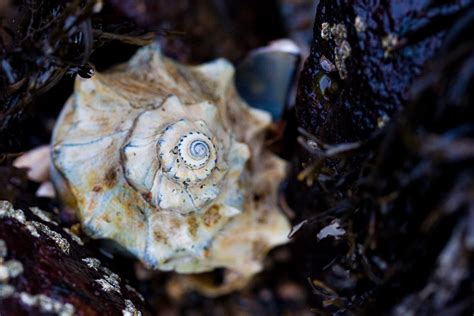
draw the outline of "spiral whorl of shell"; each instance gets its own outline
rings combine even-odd
[[[250,108],[238,97],[233,84],[233,67],[223,59],[194,67],[184,66],[162,56],[157,45],[141,49],[127,64],[120,65],[105,73],[97,73],[90,79],[77,79],[75,92],[67,102],[56,125],[52,142],[53,180],[62,199],[67,206],[76,210],[85,232],[94,238],[110,239],[154,269],[199,272],[225,267],[247,277],[259,271],[266,252],[276,245],[284,243],[289,230],[288,222],[276,206],[277,185],[284,176],[285,164],[263,147],[264,133],[271,120],[267,113]]]
[[[169,96],[157,109],[144,112],[138,116],[125,145],[123,149],[123,156],[125,176],[129,183],[139,191],[147,196],[150,203],[162,210],[171,210],[184,214],[194,211],[199,212],[203,211],[203,207],[217,198],[221,191],[221,182],[231,168],[235,173],[242,170],[249,155],[248,146],[237,142],[220,126],[216,107],[207,102],[184,106],[176,96]],[[238,178],[226,177],[234,187],[238,187]],[[233,193],[235,200],[242,200],[240,192],[236,189]],[[236,209],[232,212],[238,212],[242,205],[230,205]],[[226,161],[230,160],[234,163],[230,167]],[[196,116],[201,119],[195,121]]]

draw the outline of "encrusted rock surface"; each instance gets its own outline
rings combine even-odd
[[[41,314],[54,315],[149,315],[141,295],[117,275],[108,269],[85,248],[81,239],[69,231],[62,228],[46,213],[37,208],[22,210],[14,209],[11,204],[5,201],[0,201],[0,315],[37,315]]]

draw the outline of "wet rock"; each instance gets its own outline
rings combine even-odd
[[[372,153],[367,148],[384,130],[394,116],[405,108],[408,102],[410,88],[416,78],[420,76],[426,64],[438,51],[445,35],[472,2],[459,0],[436,4],[426,1],[417,2],[403,1],[374,5],[369,1],[355,1],[349,4],[344,1],[323,1],[318,5],[311,53],[300,76],[296,105],[296,116],[300,148],[295,163],[294,174],[287,189],[288,202],[292,208],[299,209],[300,221],[316,212],[333,208],[349,197],[357,194],[355,181],[363,163]],[[312,200],[304,197],[313,196]]]
[[[441,44],[446,30],[461,14],[469,1],[450,1],[445,4],[434,4],[430,1],[398,1],[385,4],[376,4],[371,1],[332,1],[322,0],[317,9],[312,50],[301,76],[297,102],[297,114],[300,126],[324,143],[333,144],[365,140],[387,117],[391,117],[405,105],[409,88],[414,79],[419,76],[426,62],[434,55]],[[328,81],[337,86],[331,91],[325,88]],[[331,67],[325,67],[330,63]]]
[[[68,231],[63,229],[46,213],[36,208],[25,210],[14,209],[10,203],[1,200],[0,205],[0,315],[36,315],[40,314],[73,315],[145,315],[149,314],[141,295],[137,292],[116,274],[111,271],[85,249],[80,238]]]
[[[269,41],[286,36],[284,28],[279,18],[278,4],[274,0],[254,1],[250,0],[236,1],[223,0],[219,1],[204,0],[200,1],[187,0],[165,1],[144,0],[134,1],[111,0],[111,5],[124,15],[141,25],[164,35],[160,37],[160,44],[164,50],[165,54],[184,62],[198,63],[219,57],[224,57],[234,62],[245,56],[246,51],[264,45]]]
[[[471,35],[474,23],[474,1],[408,1],[386,2],[358,1],[346,2],[322,0],[318,8],[312,54],[306,64],[300,83],[296,107],[300,136],[298,140],[301,146],[295,168],[295,173],[286,190],[288,204],[297,214],[295,223],[304,223],[293,236],[298,247],[302,274],[310,277],[314,301],[316,312],[349,315],[393,314],[398,315],[463,315],[472,313],[472,273],[467,272],[472,265],[472,237],[473,181],[473,92],[474,72],[473,62],[474,42]],[[317,233],[335,220],[346,233],[338,238],[325,238],[317,241]]]

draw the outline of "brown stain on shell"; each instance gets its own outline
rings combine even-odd
[[[98,217],[105,222],[109,224],[113,222],[113,221],[110,217],[108,213],[103,214],[102,216]]]
[[[202,219],[203,219],[204,224],[208,227],[214,226],[214,225],[218,223],[222,216],[221,217],[220,210],[220,206],[218,205],[212,205],[204,214]]]
[[[109,169],[105,175],[104,180],[104,182],[105,186],[110,188],[114,186],[116,183],[117,177],[117,173],[114,167],[113,167]]]
[[[153,233],[154,239],[158,242],[164,242],[162,243],[167,244],[168,242],[168,240],[165,234],[163,234],[163,232],[159,230],[154,230]]]
[[[198,226],[198,224],[195,216],[189,216],[187,220],[188,228],[191,235],[191,236],[196,237],[197,232],[199,224]]]
[[[98,193],[102,191],[102,187],[98,184],[97,184],[93,187],[92,191]]]

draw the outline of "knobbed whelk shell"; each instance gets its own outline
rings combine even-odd
[[[152,268],[189,273],[209,271],[218,267],[227,268],[247,277],[261,270],[263,257],[272,247],[286,242],[290,224],[276,206],[277,187],[285,172],[285,163],[263,147],[264,133],[271,121],[268,113],[248,107],[238,96],[233,85],[234,68],[227,61],[220,60],[194,67],[182,65],[162,56],[157,45],[142,48],[129,62],[88,79],[78,79],[73,94],[66,104],[56,125],[52,141],[53,181],[64,203],[75,209],[86,233],[92,237],[112,240]]]

